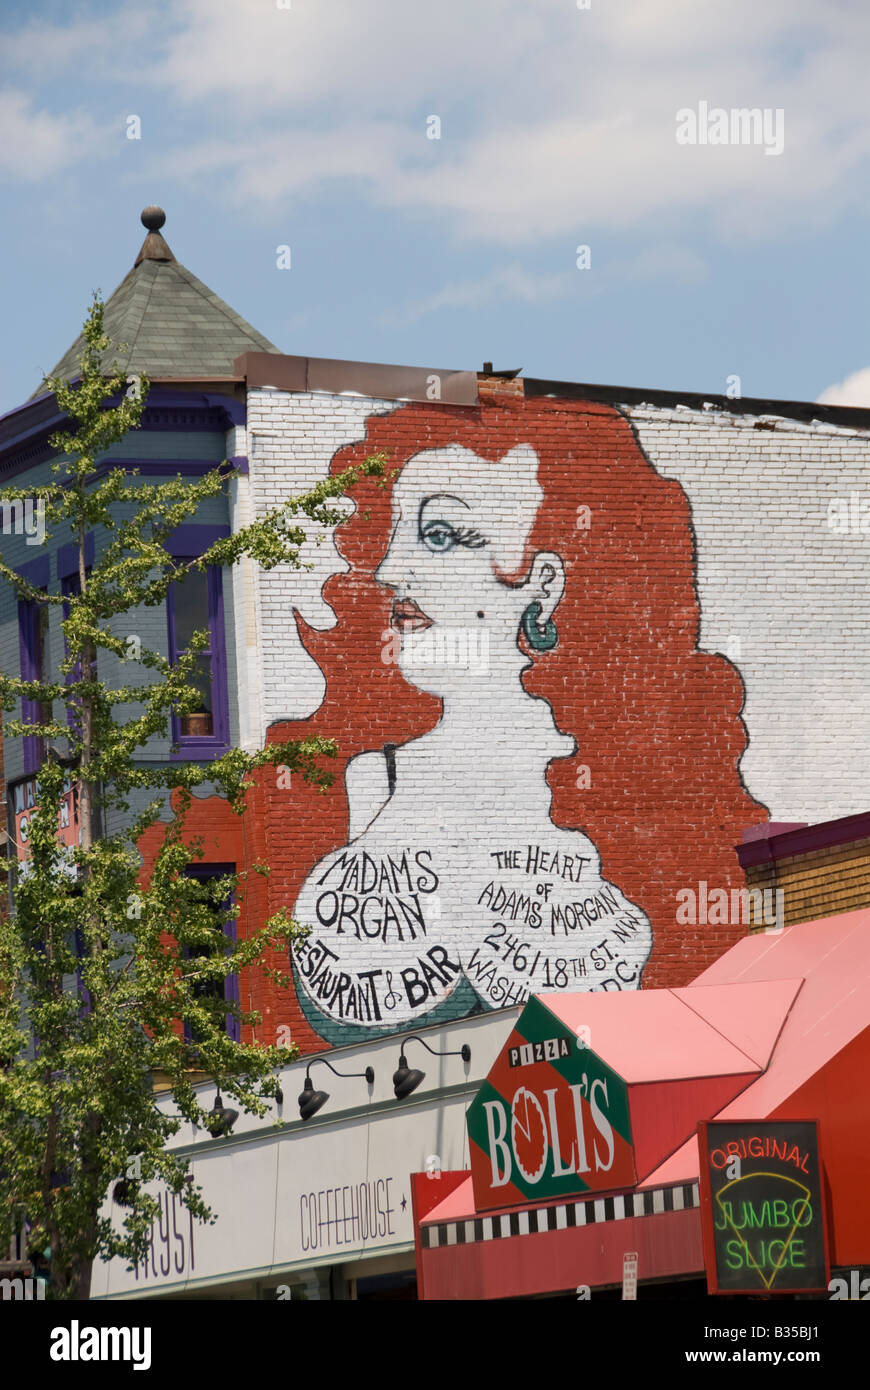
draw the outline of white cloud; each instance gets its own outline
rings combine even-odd
[[[698,6],[695,0],[625,0],[580,11],[561,0],[480,0],[474,7],[452,0],[421,10],[401,0],[324,0],[316,6],[300,0],[287,12],[250,0],[215,8],[210,0],[185,0],[185,31],[171,39],[156,80],[169,85],[177,101],[220,104],[236,113],[241,146],[223,150],[225,168],[237,181],[237,197],[274,205],[290,192],[311,193],[329,179],[365,178],[373,202],[439,218],[455,233],[511,245],[562,236],[588,240],[592,228],[628,228],[653,218],[701,210],[730,238],[775,234],[790,226],[812,185],[817,219],[835,215],[854,199],[854,172],[870,152],[870,140],[862,94],[868,20],[846,5],[820,7],[811,0],[734,0],[726,6]],[[676,110],[701,98],[713,104],[782,107],[785,112],[786,150],[772,159],[759,147],[680,147],[675,140]],[[442,139],[426,141],[425,115],[441,116]],[[253,127],[267,144],[258,161],[245,137]],[[786,64],[781,50],[791,42],[802,61]],[[187,153],[195,165],[199,141]]]
[[[581,12],[568,0],[442,0],[435,6],[388,0],[294,0],[287,10],[270,1],[153,0],[145,28],[121,5],[97,36],[91,19],[46,36],[47,61],[54,71],[65,61],[57,33],[68,43],[72,73],[85,60],[105,75],[121,73],[172,111],[164,140],[142,151],[152,177],[185,179],[209,193],[220,178],[223,196],[266,216],[294,198],[315,197],[327,185],[345,184],[351,197],[436,220],[450,234],[515,246],[564,237],[567,245],[592,240],[596,231],[646,227],[660,240],[679,234],[680,220],[700,214],[721,237],[735,239],[789,234],[797,218],[819,227],[867,200],[862,165],[870,161],[870,130],[864,97],[870,11],[847,0],[735,0],[715,5],[684,0],[604,0]],[[714,105],[784,108],[785,149],[773,159],[760,147],[677,146],[676,112],[701,100]],[[11,38],[19,54],[39,52],[32,25]],[[426,116],[441,117],[442,139],[426,140]]]
[[[8,176],[29,181],[37,181],[107,147],[107,133],[97,126],[88,112],[80,109],[58,115],[39,108],[26,93],[12,89],[0,92],[0,169]]]
[[[157,23],[154,15],[138,5],[116,5],[112,8],[106,6],[100,18],[77,17],[64,26],[42,18],[31,20],[13,32],[4,29],[0,46],[0,64],[16,74],[16,81],[23,82],[28,76],[43,84],[47,77],[72,71],[83,90],[97,77],[125,83],[137,78],[153,56],[170,19],[168,14]],[[11,17],[3,14],[2,19],[7,26]]]
[[[817,402],[821,404],[865,407],[870,407],[870,366],[850,374],[842,381],[826,388],[817,398]]]

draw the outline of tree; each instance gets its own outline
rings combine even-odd
[[[199,1106],[194,1082],[206,1075],[247,1111],[263,1116],[277,1088],[276,1069],[296,1055],[295,1049],[236,1043],[226,1033],[227,1012],[249,1025],[261,1020],[223,999],[225,977],[262,960],[266,947],[290,942],[302,929],[283,910],[244,940],[231,942],[224,931],[230,892],[243,901],[246,873],[201,880],[189,873],[202,847],[185,837],[185,819],[195,789],[213,785],[241,815],[253,774],[274,762],[323,787],[332,780],[322,760],[336,755],[334,742],[317,738],[273,744],[251,755],[236,748],[208,763],[153,765],[136,756],[154,734],[166,738],[172,714],[188,716],[201,704],[201,675],[196,663],[208,635],[198,631],[175,663],[128,637],[134,610],[163,604],[171,585],[211,565],[231,566],[246,554],[268,569],[283,561],[300,568],[305,519],[333,526],[346,515],[336,501],[362,475],[383,474],[383,455],[328,480],[187,561],[171,561],[162,542],[206,500],[220,495],[233,472],[224,464],[200,479],[139,483],[134,472],[97,473],[100,455],[140,423],[149,383],[143,378],[122,396],[126,378],[115,366],[102,370],[109,344],[103,329],[103,306],[97,294],[85,323],[79,383],[49,382],[70,427],[52,435],[54,482],[40,490],[49,527],[70,528],[78,549],[78,592],[46,594],[1,561],[0,577],[44,613],[60,606],[67,656],[54,679],[26,680],[0,675],[0,707],[9,712],[23,696],[40,717],[4,721],[5,736],[39,735],[44,750],[29,829],[29,859],[17,875],[12,913],[0,923],[0,1208],[27,1217],[31,1252],[46,1252],[50,1298],[88,1298],[94,1258],[143,1260],[157,1204],[147,1185],[163,1180],[198,1220],[214,1220],[181,1160],[165,1145],[184,1119],[214,1130],[215,1117]],[[174,812],[146,883],[137,842],[166,812],[167,796]],[[61,801],[77,794],[81,843],[71,848],[57,843]],[[109,541],[88,569],[85,536],[101,526]],[[129,684],[109,683],[100,675],[114,657],[132,672]],[[152,1079],[162,1072],[175,1112],[158,1109]],[[110,1191],[123,1203],[121,1225],[104,1212]],[[26,488],[6,488],[0,502],[24,504]],[[110,812],[127,820],[124,829],[106,833]]]

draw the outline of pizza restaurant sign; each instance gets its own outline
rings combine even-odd
[[[632,1186],[637,1183],[630,1127],[627,1087],[621,1078],[538,999],[532,997],[468,1112],[468,1127],[475,1206],[479,1210],[523,1204],[532,1201]]]
[[[31,818],[37,806],[36,795],[37,789],[36,778],[32,777],[12,784],[9,791],[13,809],[14,825],[13,833],[19,862],[28,860],[30,856],[29,837]],[[64,794],[59,806],[57,839],[59,844],[71,848],[80,844],[80,827],[78,811],[79,795],[78,783],[67,777],[65,784]]]

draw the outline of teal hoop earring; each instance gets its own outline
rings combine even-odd
[[[549,651],[557,645],[558,637],[555,621],[550,617],[543,629],[538,626],[537,620],[541,612],[541,604],[537,600],[528,605],[522,616],[521,623],[521,629],[529,645],[536,651]]]

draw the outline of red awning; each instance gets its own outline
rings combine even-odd
[[[427,1300],[474,1300],[532,1296],[584,1285],[590,1289],[621,1283],[624,1253],[637,1251],[639,1278],[663,1280],[702,1274],[704,1268],[697,1183],[651,1188],[630,1193],[518,1209],[479,1217],[466,1215],[471,1202],[471,1176],[421,1223],[418,1282],[421,1297]]]
[[[591,1047],[631,1087],[639,1184],[632,1190],[477,1213],[470,1174],[433,1206],[430,1187],[427,1214],[418,1224],[419,1286],[425,1299],[482,1299],[518,1297],[621,1283],[623,1254],[637,1250],[639,1281],[695,1277],[703,1272],[696,1124],[707,1119],[819,1118],[822,1153],[832,1196],[834,1264],[870,1263],[870,1199],[861,1165],[870,1144],[870,1108],[858,1103],[854,1080],[870,1067],[870,911],[865,910],[744,938],[686,989],[637,992],[546,994],[540,1001],[571,1030],[589,1029]],[[643,1153],[654,1160],[644,1168]]]

